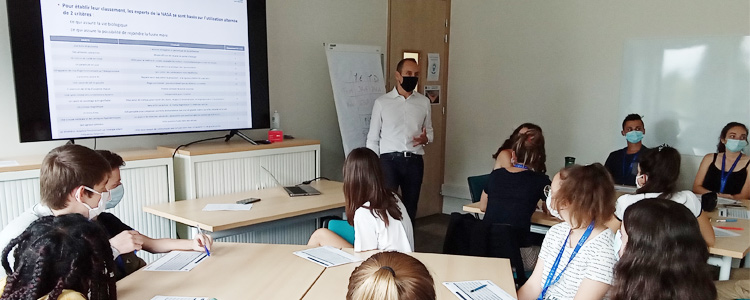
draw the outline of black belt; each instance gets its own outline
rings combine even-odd
[[[381,158],[383,156],[389,157],[387,156],[396,157],[407,157],[405,158],[412,157],[421,157],[422,155],[407,151],[403,151],[399,152],[393,152],[381,154]]]

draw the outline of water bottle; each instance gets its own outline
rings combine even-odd
[[[271,123],[271,128],[274,129],[280,129],[280,116],[278,112],[278,111],[275,110],[272,116]]]

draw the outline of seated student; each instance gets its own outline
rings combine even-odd
[[[403,204],[395,193],[385,188],[385,183],[378,156],[370,148],[362,147],[351,151],[345,161],[343,169],[344,183],[345,210],[348,222],[354,227],[355,237],[353,246],[335,233],[325,228],[318,229],[311,235],[308,245],[313,246],[320,246],[324,245],[342,248],[354,248],[356,252],[372,250],[391,250],[403,252],[412,252],[414,247],[412,223]]]
[[[499,149],[491,156],[496,161],[493,169],[506,168],[512,167],[515,162],[514,154],[511,148],[514,140],[518,137],[519,134],[523,134],[530,130],[535,130],[542,134],[542,130],[540,126],[532,123],[524,123],[515,129],[508,139],[507,138]],[[546,172],[546,164],[545,166],[546,156],[544,146],[544,142],[542,139],[540,158],[539,156],[541,168],[537,169],[536,171],[544,173]]]
[[[644,124],[640,116],[636,114],[630,114],[623,120],[621,133],[626,139],[627,143],[627,147],[610,153],[605,163],[606,168],[612,176],[615,184],[635,186],[636,166],[639,160],[639,156],[648,148],[642,145],[641,141],[645,133],[645,129]]]
[[[105,159],[89,148],[79,145],[64,145],[51,150],[44,159],[40,171],[40,188],[41,202],[35,205],[7,224],[0,234],[0,249],[4,248],[13,239],[23,233],[32,222],[44,216],[61,215],[73,213],[77,213],[92,219],[102,211],[109,195],[105,187],[109,174],[109,166]]]
[[[97,217],[104,211],[111,194],[108,187],[112,189],[114,182],[119,183],[119,169],[114,171],[106,159],[93,150],[80,145],[65,145],[56,148],[49,152],[43,161],[40,173],[40,181],[41,203],[37,204],[9,223],[0,233],[0,247],[4,247],[12,239],[18,236],[34,221],[42,216],[59,215],[78,213],[92,220],[96,220],[104,226],[110,233],[115,232],[120,233],[110,235],[110,243],[114,257],[144,248],[148,251],[159,252],[165,252],[178,249],[203,251],[203,247],[193,246],[189,248],[178,247],[170,249],[162,245],[152,246],[152,240],[129,228],[112,215],[107,214],[100,222]],[[198,236],[194,242],[186,241],[197,244],[206,243],[209,247],[212,242],[210,237]],[[130,260],[136,267],[130,268],[133,272],[140,265],[138,260]],[[117,268],[118,278],[128,274],[120,272],[122,268]],[[110,174],[116,174],[113,182],[109,182]]]
[[[708,300],[716,299],[717,295],[707,263],[709,252],[693,213],[683,205],[670,200],[653,198],[633,204],[626,209],[621,227],[623,247],[619,251],[620,258],[614,268],[615,278],[611,293],[611,300],[652,300],[675,299]]]
[[[693,186],[693,191],[697,194],[702,194],[710,192],[716,192],[719,197],[734,199],[750,199],[750,176],[748,176],[748,165],[750,165],[750,156],[743,155],[742,151],[748,144],[748,128],[743,124],[735,122],[730,122],[722,129],[717,147],[717,153],[711,154],[707,154],[703,159],[697,172]]]
[[[115,249],[136,250],[145,250],[152,253],[162,253],[175,250],[190,251],[205,251],[204,244],[210,250],[213,240],[209,235],[197,235],[193,240],[164,238],[160,239],[153,239],[134,230],[114,215],[103,211],[95,220],[104,228],[111,239],[112,245]],[[110,168],[109,179],[104,187],[110,192],[111,198],[106,204],[107,209],[114,208],[124,197],[124,187],[121,181],[120,167],[125,165],[124,161],[120,155],[107,150],[96,150],[97,153],[106,159]],[[119,251],[120,256],[116,257],[117,274],[118,280],[146,265],[144,261],[137,257],[132,250],[128,252]]]
[[[599,163],[586,166],[575,165],[561,170],[553,179],[546,203],[551,214],[564,221],[550,228],[545,237],[535,269],[529,279],[518,291],[518,299],[554,299],[561,300],[574,299],[578,300],[595,299],[602,299],[610,288],[615,257],[611,250],[613,246],[613,234],[603,223],[610,218],[614,211],[614,188],[612,180],[606,169]]]
[[[544,188],[551,183],[549,177],[539,170],[543,168],[544,138],[540,131],[532,129],[516,136],[512,144],[512,149],[518,161],[512,166],[507,168],[501,167],[492,171],[489,178],[488,184],[480,199],[480,209],[485,212],[484,222],[509,224],[521,232],[530,232],[530,220],[539,200],[544,198]],[[519,237],[522,241],[524,237]]]
[[[347,300],[397,300],[401,299],[418,300],[436,300],[436,294],[432,277],[424,264],[409,255],[397,252],[382,252],[372,255],[353,271],[349,279]]]
[[[674,148],[665,145],[649,150],[644,153],[638,166],[638,175],[636,181],[637,189],[635,194],[627,194],[620,196],[617,200],[615,214],[616,220],[611,220],[608,226],[614,230],[620,227],[620,222],[627,207],[644,199],[655,198],[668,199],[683,205],[691,211],[697,220],[706,243],[710,246],[715,243],[715,235],[708,214],[702,213],[702,204],[693,192],[687,190],[683,191],[677,191],[677,181],[680,173],[681,157],[678,151]],[[618,244],[617,238],[614,244]]]
[[[42,299],[77,300],[81,299],[96,300],[116,299],[116,289],[113,271],[113,258],[106,235],[100,227],[78,214],[69,214],[57,217],[45,216],[35,221],[19,236],[13,239],[2,252],[2,265],[9,277],[0,280],[0,299]],[[10,267],[8,256],[14,247],[15,262],[13,268]]]

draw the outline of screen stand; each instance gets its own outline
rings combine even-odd
[[[239,136],[240,137],[250,143],[254,145],[259,145],[258,143],[251,139],[247,136],[238,130],[230,130],[230,132],[225,138],[225,142],[227,142],[235,135]]]
[[[66,144],[67,145],[74,145],[75,143],[74,139],[70,139]]]

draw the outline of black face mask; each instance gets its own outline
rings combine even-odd
[[[401,87],[407,92],[412,92],[415,88],[418,82],[418,77],[412,76],[402,76],[403,80],[401,84]]]

